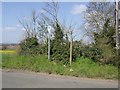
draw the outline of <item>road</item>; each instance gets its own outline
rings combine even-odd
[[[84,78],[79,78],[66,76],[52,75],[41,73],[36,73],[21,71],[2,71],[2,87],[5,88],[118,88],[118,83],[117,81],[107,80],[90,79]]]

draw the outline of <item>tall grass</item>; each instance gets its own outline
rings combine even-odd
[[[2,67],[2,54],[0,52],[0,70]]]
[[[98,63],[96,63],[91,60],[90,59],[81,57],[82,58],[77,58],[76,62],[73,62],[71,66],[67,65],[63,65],[62,63],[56,63],[52,61],[47,60],[47,56],[42,55],[36,56],[32,57],[34,56],[21,56],[13,54],[3,54],[2,59],[2,68],[5,69],[15,69],[28,70],[38,72],[43,72],[51,74],[51,73],[55,74],[66,75],[80,77],[98,78],[111,79],[117,79],[118,77],[118,72],[117,68],[111,65],[101,65]]]

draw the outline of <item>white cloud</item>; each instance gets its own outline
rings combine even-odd
[[[20,29],[23,31],[26,31],[25,28]]]
[[[41,8],[40,13],[46,13],[46,11],[42,9]]]
[[[87,7],[84,5],[76,5],[72,8],[71,13],[74,14],[80,14],[85,11],[86,11]]]
[[[31,21],[31,18],[27,16],[24,16],[23,15],[22,20],[28,22],[26,21]]]
[[[4,31],[6,31],[13,32],[21,30],[19,31],[25,31],[24,28],[23,28],[18,24],[15,26],[11,26],[5,27],[1,30]]]
[[[21,26],[18,24],[15,26],[19,28]]]
[[[3,30],[12,31],[18,29],[15,27],[5,27],[5,29]]]
[[[2,43],[19,43],[24,37],[23,38],[24,32],[21,27],[16,27],[20,25],[16,25],[14,26],[8,26],[3,28],[1,32],[0,30],[0,32],[3,34],[1,35],[0,36],[2,36]],[[0,40],[0,42],[1,42],[1,41]]]

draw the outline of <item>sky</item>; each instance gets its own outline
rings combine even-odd
[[[23,18],[21,17],[30,17],[32,10],[35,10],[37,12],[41,12],[43,7],[45,7],[45,2],[2,2],[2,30],[1,29],[0,31],[2,31],[2,36],[2,40],[0,40],[0,43],[18,43],[25,38],[23,37],[25,32],[22,26],[20,25],[19,20]],[[86,9],[86,6],[87,2],[59,2],[59,11],[58,18],[60,22],[63,22],[63,18],[64,19],[68,22],[65,24],[69,24],[71,22],[77,22],[80,26],[80,28],[83,22],[83,13]],[[74,33],[76,36],[76,40],[78,40],[82,38],[83,36],[82,30],[80,30],[82,29],[78,30]]]
[[[25,32],[22,26],[20,25],[19,20],[20,20],[24,17],[31,17],[31,13],[33,9],[34,10],[39,13],[40,12],[41,12],[43,7],[45,7],[45,1],[49,1],[47,0],[15,0],[0,0],[3,2],[0,2],[0,12],[3,14],[0,14],[0,43],[20,43],[20,41],[24,39],[24,36]],[[69,0],[57,0],[59,3],[59,9],[58,18],[60,22],[63,22],[63,19],[65,19],[67,23],[65,24],[68,25],[72,22],[73,24],[74,22],[77,23],[79,26],[79,30],[76,30],[74,33],[75,36],[76,34],[75,40],[79,40],[83,38],[84,32],[83,26],[84,20],[84,12],[87,8],[86,5],[91,1],[105,1],[103,0],[70,0],[70,3]],[[87,42],[90,40],[89,37],[85,38],[84,36],[84,41]],[[107,0],[112,2],[116,0],[114,0]]]
[[[0,17],[0,44],[2,41],[2,3],[0,3],[0,14],[1,12]]]

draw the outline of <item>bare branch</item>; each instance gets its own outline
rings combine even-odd
[[[38,14],[37,16],[35,11],[32,11],[32,16],[33,17],[29,18],[29,20],[25,18],[23,18],[20,20],[19,21],[19,22],[25,30],[26,32],[26,36],[30,38],[31,37],[33,37],[37,35],[37,27],[36,29],[37,26],[36,25],[38,17]]]

